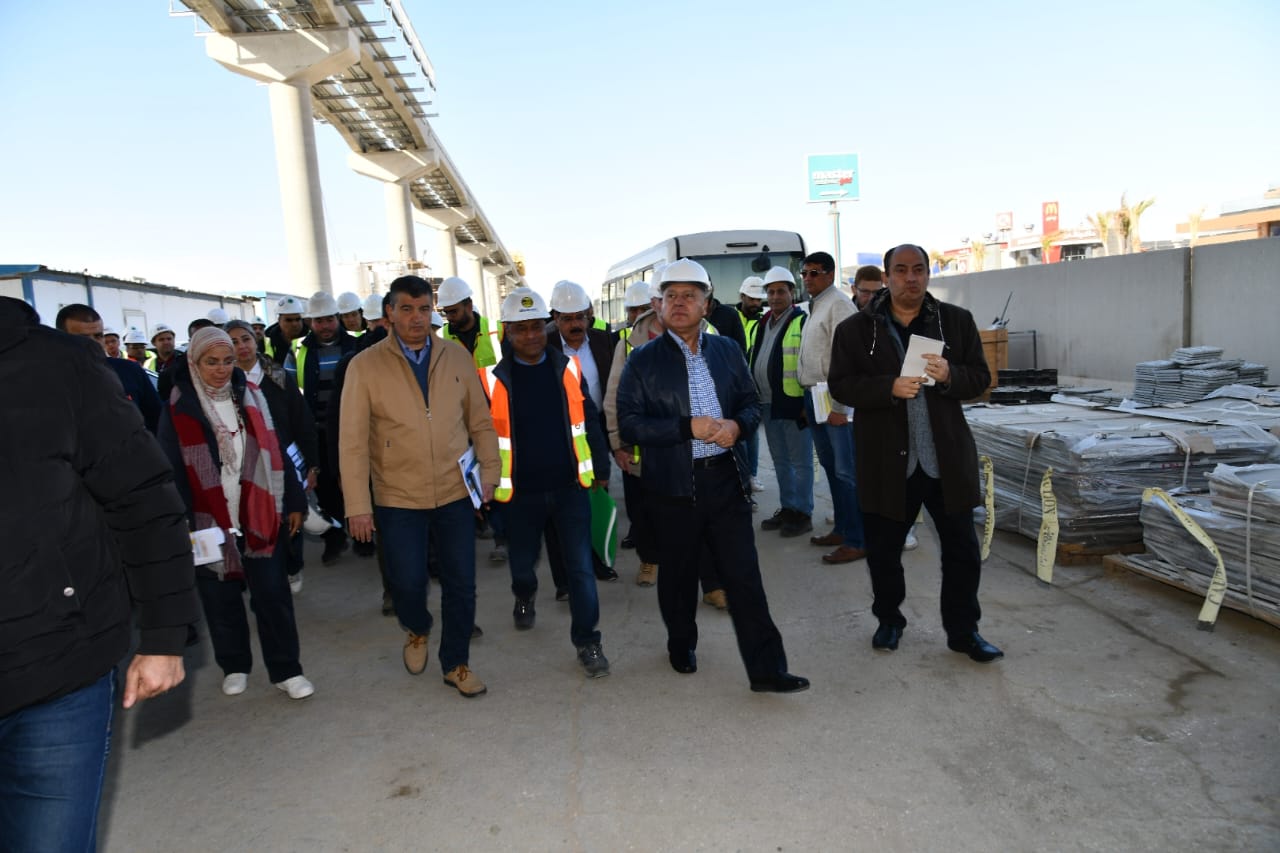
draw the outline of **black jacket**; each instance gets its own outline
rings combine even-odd
[[[642,484],[648,491],[669,497],[693,498],[692,441],[688,372],[682,351],[669,332],[632,351],[623,368],[617,394],[618,433],[623,443],[642,447]],[[730,338],[720,335],[702,334],[702,351],[713,381],[723,417],[735,419],[742,433],[732,449],[745,494],[750,494],[750,477],[745,441],[757,429],[760,419],[760,403],[741,348]]]
[[[274,426],[282,451],[286,450],[291,443],[296,443],[308,469],[321,466],[322,462],[321,450],[318,446],[315,420],[292,376],[267,356],[259,354],[264,373],[261,389],[268,403]]]
[[[181,395],[177,402],[168,403],[162,412],[157,438],[169,460],[186,512],[186,522],[194,529],[191,485],[188,480],[178,437],[172,422],[171,412],[176,410],[195,419],[200,423],[215,466],[222,466],[216,436],[200,404],[192,383],[189,366],[185,363],[176,368],[174,382]],[[288,470],[292,464],[285,459],[284,491],[281,513],[304,512],[308,509],[302,482]],[[233,398],[237,407],[243,414],[243,401],[247,380],[243,371],[237,367],[233,370],[231,381]],[[281,445],[282,455],[286,445]],[[281,517],[282,526],[286,520]]]
[[[617,340],[611,332],[588,327],[587,332],[587,343],[598,370],[602,401],[607,384]],[[553,321],[547,327],[548,349],[563,353],[563,343],[558,329]],[[510,357],[510,353],[504,346],[503,357]]]
[[[747,344],[741,317],[733,306],[723,304],[713,298],[709,304],[710,309],[707,315],[707,320],[716,330],[719,335],[733,340],[745,355]]]
[[[904,521],[909,443],[906,401],[893,397],[891,390],[904,362],[889,333],[889,290],[885,287],[864,310],[845,319],[835,329],[828,385],[835,400],[853,407],[859,504],[864,511]],[[976,324],[968,311],[926,295],[921,315],[926,328],[945,342],[942,355],[949,362],[951,375],[947,386],[926,386],[921,389],[927,403],[946,511],[951,514],[969,509],[980,503],[976,447],[962,409],[962,402],[979,396],[988,387],[990,376]]]
[[[309,332],[303,339],[300,347],[309,350],[303,365],[304,374],[296,379],[298,385],[302,390],[305,401],[314,414],[318,408],[319,358],[313,357],[312,352],[321,345],[314,332]],[[355,352],[358,338],[340,327],[333,343],[339,346],[343,357]],[[316,425],[318,429],[323,429],[324,425],[318,418]],[[294,358],[296,363],[298,355],[295,351]]]
[[[94,343],[40,326],[34,311],[20,300],[0,297],[0,384],[6,399],[0,410],[0,546],[0,717],[65,695],[95,682],[122,660],[131,646],[131,606],[141,635],[139,654],[181,655],[189,627],[198,620],[190,542],[171,467]]]
[[[806,424],[805,399],[803,395],[796,397],[787,397],[783,391],[782,342],[787,329],[798,316],[802,328],[808,314],[794,305],[789,311],[783,322],[783,326],[778,332],[769,355],[767,373],[770,386],[770,418],[793,420],[799,423],[803,429]],[[759,319],[755,336],[748,354],[748,364],[753,372],[772,312],[765,312]]]

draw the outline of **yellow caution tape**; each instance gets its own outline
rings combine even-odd
[[[1059,526],[1057,501],[1052,489],[1052,467],[1045,469],[1040,486],[1040,491],[1042,506],[1042,516],[1037,545],[1037,577],[1044,583],[1051,584],[1054,564],[1056,560],[1056,550],[1059,532]]]
[[[1158,498],[1166,505],[1190,535],[1210,552],[1216,562],[1215,571],[1209,583],[1206,598],[1199,614],[1197,628],[1212,631],[1227,589],[1227,580],[1223,558],[1218,548],[1211,538],[1195,520],[1189,516],[1177,502],[1164,490],[1157,488],[1146,488],[1143,493],[1144,502]]]
[[[985,497],[984,502],[985,514],[983,536],[981,546],[981,558],[984,562],[989,557],[995,524],[993,463],[989,456],[984,455],[979,458],[982,471]]]

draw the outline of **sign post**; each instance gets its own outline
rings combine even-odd
[[[838,202],[859,200],[860,173],[857,153],[843,154],[822,154],[808,155],[808,203],[826,202],[829,206],[829,214],[832,220],[834,256],[837,282],[842,279],[842,260]]]

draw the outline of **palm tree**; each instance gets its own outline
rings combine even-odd
[[[1206,209],[1202,205],[1199,209],[1191,213],[1188,218],[1189,228],[1189,245],[1194,248],[1198,241],[1198,234],[1201,220]]]
[[[1131,251],[1142,252],[1141,241],[1139,233],[1139,223],[1141,215],[1150,207],[1155,203],[1155,198],[1153,197],[1136,203],[1130,211],[1130,243]]]
[[[1041,259],[1042,263],[1049,263],[1049,257],[1052,244],[1063,236],[1064,232],[1060,230],[1055,231],[1041,236],[1041,246],[1042,252]]]
[[[1102,247],[1102,256],[1109,256],[1109,244],[1110,228],[1115,216],[1115,211],[1100,211],[1095,214],[1087,217],[1088,222],[1094,227],[1098,234]]]
[[[970,239],[969,244],[970,251],[969,272],[980,272],[984,270],[986,257],[986,243],[984,238],[980,237],[975,237]]]
[[[940,271],[946,270],[951,264],[953,259],[942,252],[936,249],[929,252],[930,263]]]

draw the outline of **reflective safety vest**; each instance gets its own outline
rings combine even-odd
[[[749,319],[739,310],[739,317],[743,327],[748,352],[753,345],[759,322],[759,317],[753,319]]]
[[[480,378],[489,396],[492,422],[497,435],[500,464],[500,477],[494,496],[497,501],[505,503],[510,501],[514,495],[513,472],[513,451],[509,394],[506,386],[496,375],[494,365],[479,369]],[[594,480],[591,451],[586,435],[584,403],[581,387],[581,367],[575,355],[569,359],[562,374],[562,381],[568,405],[567,412],[573,451],[577,461],[577,479],[583,488],[590,488]]]
[[[783,378],[782,389],[784,394],[789,397],[803,397],[804,390],[798,379],[798,366],[804,314],[797,312],[796,316],[791,320],[783,334],[780,342],[782,347],[782,372]]]
[[[604,331],[609,331],[608,324],[607,322],[600,318],[594,318],[592,325],[593,328]]]
[[[473,353],[474,363],[477,368],[485,368],[496,365],[500,359],[501,351],[502,331],[500,326],[496,329],[490,329],[489,318],[482,315],[477,319],[479,326],[475,340],[475,349]],[[441,334],[445,339],[459,341],[458,336],[451,331],[450,324],[446,323],[441,330]]]
[[[155,352],[148,350],[146,356],[142,362],[144,369],[154,372],[158,371],[157,370],[156,366],[158,357]]]
[[[264,336],[263,351],[268,357],[274,359],[275,353],[275,347],[271,336]],[[296,353],[304,338],[296,338],[289,342],[288,349]]]

